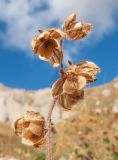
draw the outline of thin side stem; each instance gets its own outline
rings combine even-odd
[[[60,41],[61,48],[63,48],[63,40]],[[63,61],[61,64],[61,69],[65,68],[63,66]]]
[[[56,103],[57,98],[54,98],[54,99],[48,113],[47,122],[47,130],[48,128],[47,135],[47,160],[52,160],[52,126],[51,119],[52,113]],[[61,47],[62,49],[63,41],[62,39],[60,43]],[[63,62],[61,65],[61,69],[63,69]]]
[[[48,128],[47,135],[47,160],[52,160],[52,132],[51,119],[52,113],[56,103],[57,98],[54,98],[54,99],[48,113],[47,122],[47,130]]]

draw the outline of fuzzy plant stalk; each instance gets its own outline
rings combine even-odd
[[[55,106],[56,102],[56,100],[58,99],[54,98],[51,106],[48,113],[47,120],[47,131],[48,129],[47,134],[47,155],[46,153],[47,157],[47,160],[52,160],[52,125],[51,118],[53,110]]]
[[[90,61],[82,61],[76,64],[74,64],[69,60],[68,60],[66,69],[63,65],[64,55],[62,47],[63,43],[65,39],[78,41],[84,38],[91,32],[93,27],[90,23],[82,22],[83,21],[77,22],[76,19],[76,13],[72,13],[71,15],[67,17],[63,25],[63,28],[50,28],[46,30],[43,30],[39,29],[39,35],[36,36],[33,40],[31,44],[31,47],[34,53],[42,60],[49,62],[52,67],[57,67],[61,66],[60,73],[60,78],[52,85],[51,92],[53,99],[52,105],[50,106],[49,111],[47,114],[47,120],[38,112],[31,111],[27,111],[25,115],[22,117],[16,120],[14,125],[15,131],[16,134],[22,138],[22,143],[28,145],[38,148],[39,148],[44,144],[48,144],[46,145],[47,149],[47,160],[52,160],[52,115],[56,102],[64,109],[67,110],[71,110],[73,107],[79,100],[84,98],[84,89],[86,85],[93,82],[97,80],[96,75],[99,71],[100,73],[100,68],[94,63]]]

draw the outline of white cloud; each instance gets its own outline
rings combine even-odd
[[[59,21],[61,24],[63,21],[71,12],[76,11],[78,14],[78,19],[83,20],[85,20],[94,24],[94,32],[93,32],[91,37],[93,41],[97,41],[101,39],[103,36],[112,32],[115,31],[116,27],[115,14],[118,10],[118,1],[116,0],[0,0],[0,20],[5,22],[6,24],[6,28],[4,31],[0,31],[0,40],[6,45],[12,47],[17,47],[21,49],[25,49],[29,48],[31,39],[35,35],[38,28],[47,27],[54,21]]]

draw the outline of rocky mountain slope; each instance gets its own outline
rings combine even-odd
[[[52,98],[50,94],[50,89],[39,90],[35,91],[28,91],[20,89],[14,89],[6,87],[5,86],[1,84],[0,87],[0,121],[5,122],[9,122],[7,123],[12,124],[14,120],[24,114],[24,112],[28,110],[28,111],[32,110],[41,112],[46,118],[46,116],[49,108],[51,104]],[[112,109],[113,112],[118,112],[118,79],[116,79],[109,83],[98,87],[87,89],[85,89],[85,96],[84,100],[79,101],[77,105],[73,107],[72,111],[67,111],[63,109],[57,104],[53,113],[53,122],[57,122],[66,118],[78,111],[80,112],[80,110],[86,107],[90,110],[95,110],[95,112],[99,112],[104,111],[108,109]]]
[[[44,115],[46,118],[47,113],[52,101],[52,98],[50,94],[50,89],[39,90],[35,91],[30,91],[14,89],[3,86],[5,85],[0,85],[0,121],[3,122],[7,122],[10,124],[11,124],[15,121],[14,120],[21,116],[26,112],[24,111],[38,111]],[[53,120],[57,122],[60,118],[60,107],[55,107],[54,113],[53,116]]]
[[[112,160],[118,160],[118,79],[115,79],[110,83],[97,87],[89,89],[86,92],[85,99],[76,105],[73,109],[73,115],[72,115],[68,118],[57,124],[56,127],[57,134],[55,134],[54,150],[53,155],[54,153],[54,159],[57,160]]]
[[[93,88],[85,89],[85,98],[79,102],[73,107],[72,111],[63,110],[58,104],[55,108],[53,115],[53,120],[56,122],[55,127],[55,131],[53,134],[53,140],[54,144],[53,153],[53,160],[118,160],[118,79],[116,79],[111,82],[107,84]],[[39,111],[46,116],[46,115],[51,103],[50,89],[41,90],[35,91],[29,91],[14,89],[9,88],[2,85],[0,87],[0,121],[5,122],[11,125],[16,118],[23,114],[27,110],[34,110]],[[10,129],[3,129],[6,128],[3,124],[0,124],[0,154],[0,158],[4,156],[9,150],[9,155],[5,155],[8,156],[13,156],[17,158],[22,157],[21,160],[27,159],[31,159],[36,153],[31,149],[21,144],[19,140]]]

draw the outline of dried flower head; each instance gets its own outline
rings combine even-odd
[[[68,66],[66,70],[61,70],[62,76],[59,80],[56,81],[52,87],[52,96],[54,97],[58,97],[59,104],[60,104],[65,108],[66,108],[70,109],[79,99],[83,98],[84,92],[83,93],[83,88],[88,84],[86,83],[94,82],[96,79],[96,75],[99,71],[100,73],[100,68],[95,64],[92,62],[87,61],[83,62],[78,63],[80,64],[75,65],[70,61],[68,61],[69,66]]]
[[[69,16],[68,16],[65,22],[64,29],[67,35],[67,38],[70,39],[75,40],[79,40],[87,36],[92,30],[92,25],[90,23],[80,22],[76,22],[76,13],[73,13]]]
[[[63,58],[62,49],[60,44],[60,40],[65,36],[64,32],[62,32],[62,31],[58,29],[52,29],[54,28],[50,29],[41,33],[40,35],[35,37],[31,44],[32,49],[34,53],[36,53],[39,57],[41,59],[47,61],[49,61],[52,66],[55,67],[59,66],[62,62]]]
[[[52,96],[55,97],[56,97],[64,93],[70,94],[74,94],[75,92],[80,90],[84,88],[86,84],[86,80],[83,76],[79,76],[73,73],[69,74],[67,74],[65,75],[54,83],[52,87]]]
[[[57,97],[58,97],[58,101],[61,106],[66,109],[70,110],[74,104],[76,104],[79,99],[83,98],[84,92],[82,89],[85,87],[86,83],[86,79],[82,76],[78,76],[77,74],[73,73],[67,73],[65,70],[65,74],[60,79],[56,81],[52,87],[52,96]]]
[[[45,134],[46,136],[45,122],[44,118],[39,114],[41,113],[31,111],[27,111],[25,115],[21,118],[17,119],[14,125],[16,135],[20,136],[22,139],[22,143],[28,145],[36,147],[40,147],[41,145],[45,143]]]

